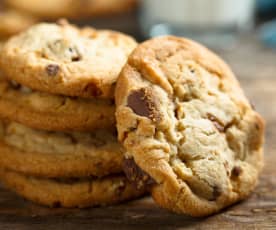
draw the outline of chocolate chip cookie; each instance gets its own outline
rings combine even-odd
[[[116,175],[98,179],[67,179],[48,179],[38,178],[22,175],[15,172],[2,170],[0,173],[0,178],[6,186],[8,188],[25,198],[36,203],[52,207],[56,207],[75,208],[75,207],[82,208],[96,206],[104,206],[123,202],[140,197],[145,194],[145,190],[137,190],[131,183],[127,181],[126,177],[122,175]]]
[[[56,19],[62,17],[78,19],[83,18],[88,18],[96,16],[102,16],[124,12],[134,9],[137,4],[137,0],[77,0],[79,1],[71,0],[49,0],[45,2],[41,1],[33,0],[7,0],[7,3],[11,6],[17,9],[24,11],[37,17],[49,19]]]
[[[263,162],[264,121],[258,113],[251,107],[234,75],[228,66],[218,57],[210,51],[195,42],[185,39],[168,36],[154,39],[141,44],[130,56],[118,79],[116,91],[116,115],[119,138],[124,145],[127,151],[124,168],[130,179],[135,180],[139,187],[150,187],[153,198],[160,206],[176,212],[197,216],[204,216],[212,214],[234,203],[247,197],[255,187]]]
[[[82,133],[74,132],[68,133],[43,131],[32,129],[17,123],[11,122],[2,122],[0,133],[0,167],[26,174],[35,176],[51,178],[62,177],[78,177],[95,176],[100,177],[108,175],[112,173],[117,173],[122,172],[123,147],[117,141],[116,133],[104,130],[98,130],[92,133]]]
[[[76,97],[70,97],[50,94],[32,90],[13,81],[9,81],[0,76],[0,117],[3,119],[7,119],[18,122],[33,128],[55,131],[91,131],[97,129],[114,129],[115,123],[115,108],[113,100],[109,99],[104,100],[102,99],[84,99]]]
[[[12,38],[4,45],[0,58],[0,63],[1,69],[6,77],[32,89],[44,92],[69,96],[76,96],[88,98],[113,98],[115,86],[118,75],[126,61],[129,54],[136,46],[136,42],[130,37],[121,33],[112,31],[96,30],[87,27],[82,29],[77,28],[63,22],[58,24],[44,23],[35,25],[26,31]]]

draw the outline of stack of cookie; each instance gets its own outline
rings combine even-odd
[[[76,207],[82,207],[112,204],[138,197],[144,194],[144,190],[138,190],[130,183],[126,179],[122,172],[123,149],[117,141],[115,122],[114,90],[117,78],[130,53],[136,46],[136,42],[131,38],[118,32],[95,30],[91,28],[80,29],[63,22],[56,24],[39,24],[32,27],[28,30],[10,39],[2,49],[0,60],[2,74],[0,81],[0,114],[1,120],[0,163],[1,169],[0,178],[6,186],[20,195],[35,202],[49,206]]]

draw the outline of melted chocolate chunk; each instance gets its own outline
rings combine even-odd
[[[150,185],[156,184],[155,180],[151,177],[138,166],[135,162],[133,158],[128,158],[130,159],[124,159],[123,164],[123,168],[127,178],[128,178],[129,181],[134,182],[134,183],[138,189],[146,188],[152,186]]]
[[[74,56],[76,57],[72,57],[72,61],[75,62],[82,60],[81,59],[81,57],[79,56]]]
[[[128,97],[128,104],[127,106],[131,108],[137,115],[141,116],[146,117],[154,121],[158,121],[160,120],[160,116],[158,112],[157,111],[157,102],[155,98],[153,97],[152,92],[150,89],[141,88],[141,89],[131,92],[131,93]]]
[[[56,76],[60,69],[59,66],[54,64],[51,64],[46,67],[46,71],[49,76]]]
[[[232,177],[239,177],[240,176],[242,172],[242,168],[238,166],[234,166],[236,167],[233,167],[231,174]]]

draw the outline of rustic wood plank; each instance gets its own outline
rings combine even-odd
[[[219,214],[206,218],[193,218],[186,216],[174,214],[162,209],[158,208],[150,198],[146,198],[120,205],[111,207],[86,209],[87,210],[50,209],[32,204],[3,189],[0,189],[0,230],[5,229],[49,229],[53,230],[58,229],[102,229],[150,229],[154,228],[171,229],[231,229],[276,229],[276,52],[265,49],[257,44],[256,40],[248,38],[241,42],[235,50],[229,51],[224,51],[222,54],[228,61],[239,77],[247,95],[258,111],[263,115],[267,122],[265,160],[265,167],[260,179],[260,183],[255,191],[248,200],[244,201],[225,210]]]

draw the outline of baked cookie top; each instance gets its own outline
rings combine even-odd
[[[39,176],[48,178],[65,177],[78,177],[95,176],[100,177],[114,173],[122,172],[122,163],[124,150],[117,140],[116,136],[116,132],[112,132],[107,130],[98,130],[91,133],[85,132],[72,132],[68,133],[58,132],[51,132],[33,129],[14,122],[2,122],[0,129],[0,163],[1,167],[29,175]]]
[[[59,24],[51,24],[44,23],[35,25],[26,31],[10,39],[3,47],[0,59],[0,65],[5,76],[33,89],[55,94],[60,94],[70,96],[106,98],[113,98],[115,85],[118,75],[126,61],[129,54],[136,46],[136,42],[130,37],[118,32],[103,30],[95,30],[91,28],[86,28],[80,29],[63,22]]]
[[[229,68],[219,57],[200,45],[187,39],[167,36],[153,39],[142,44],[130,55],[127,65],[123,69],[117,82],[116,95],[116,115],[119,138],[128,152],[124,166],[126,174],[140,186],[151,185],[152,189],[152,196],[159,205],[179,213],[183,213],[195,216],[202,216],[212,214],[233,203],[244,198],[252,191],[256,184],[258,176],[263,164],[262,155],[264,128],[264,123],[259,114],[252,109],[233,73]]]
[[[79,18],[87,18],[97,16],[101,16],[119,13],[127,11],[134,9],[137,4],[137,0],[77,0],[49,0],[46,2],[34,0],[6,0],[7,4],[13,7],[26,12],[33,15],[37,17],[49,19],[56,19],[61,17],[81,19]]]
[[[109,99],[89,99],[50,94],[32,90],[13,81],[9,81],[0,76],[0,118],[18,122],[33,128],[54,131],[93,131],[97,129],[115,129],[115,106],[113,100]]]

